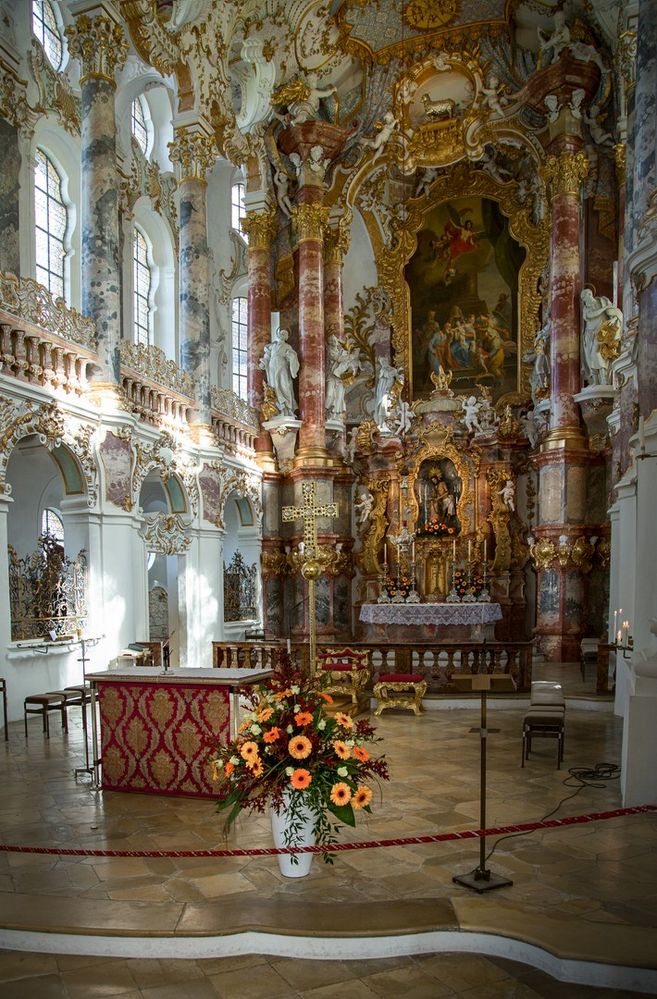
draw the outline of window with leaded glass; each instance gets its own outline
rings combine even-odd
[[[145,236],[139,228],[135,227],[133,238],[133,310],[134,336],[135,342],[146,346],[150,345],[152,338],[152,318],[150,305],[151,271],[148,256],[148,248]]]
[[[37,148],[35,156],[34,203],[35,213],[35,248],[36,280],[47,288],[55,298],[65,298],[65,238],[68,221],[67,209],[63,201],[61,190],[61,177],[54,164],[43,150]]]
[[[247,399],[247,360],[248,338],[248,311],[247,300],[244,296],[232,299],[232,374],[233,390],[236,395],[245,400]]]
[[[32,31],[41,44],[49,61],[56,71],[61,67],[63,50],[61,36],[52,5],[48,0],[32,0]]]
[[[144,108],[143,97],[139,96],[132,101],[131,108],[131,131],[143,153],[146,154],[148,145],[148,132]]]
[[[246,234],[242,231],[240,223],[246,214],[244,202],[245,186],[242,181],[232,184],[231,195],[231,222],[232,228],[236,231],[248,242]]]

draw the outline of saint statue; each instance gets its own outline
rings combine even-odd
[[[294,392],[293,379],[298,375],[299,369],[298,355],[292,346],[287,342],[289,334],[287,330],[280,328],[272,334],[272,342],[267,345],[258,366],[265,371],[268,384],[274,393],[279,414],[292,417],[296,416],[297,404]]]
[[[621,310],[614,306],[610,299],[604,296],[595,297],[590,289],[586,288],[581,292],[583,326],[582,340],[584,367],[590,385],[609,385],[611,381],[611,362],[619,354],[623,317]]]
[[[387,422],[395,399],[404,380],[403,371],[393,366],[385,357],[379,357],[377,361],[377,371],[375,393],[374,420],[379,430],[390,431]],[[400,387],[395,391],[396,385]]]
[[[344,376],[349,374],[356,375],[361,366],[357,348],[349,351],[340,341],[335,334],[331,334],[327,341],[327,357],[326,414],[328,419],[343,419],[346,413],[345,388]]]

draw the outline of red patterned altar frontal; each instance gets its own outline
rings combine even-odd
[[[98,683],[98,696],[100,705],[103,789],[207,797],[214,796],[207,759],[210,751],[218,741],[227,741],[229,734],[229,689],[225,687],[202,687],[184,684],[175,685],[135,683],[125,681],[121,683]]]

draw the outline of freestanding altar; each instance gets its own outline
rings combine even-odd
[[[372,639],[383,637],[389,640],[407,641],[409,637],[408,627],[420,628],[426,639],[434,640],[477,642],[494,639],[494,624],[503,618],[500,604],[492,602],[471,602],[467,603],[366,603],[361,606],[360,620],[370,626]]]
[[[272,671],[267,669],[177,669],[159,673],[150,668],[140,667],[121,672],[107,671],[87,675],[97,694],[100,719],[100,749],[103,789],[147,793],[210,797],[214,794],[208,761],[209,753],[217,742],[229,739],[236,727],[239,691],[271,675]]]

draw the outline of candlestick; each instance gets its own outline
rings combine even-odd
[[[468,542],[468,562],[472,561],[471,560],[471,557],[472,543],[470,539]]]
[[[485,570],[487,558],[487,541],[488,540],[484,539],[483,546],[483,550],[484,572]]]
[[[452,551],[452,559],[454,563],[456,560],[456,541],[454,538],[453,542]]]
[[[291,642],[289,638],[287,640],[287,651],[288,657],[291,653]]]
[[[414,563],[415,559],[415,542],[413,541],[411,545],[411,559]]]

